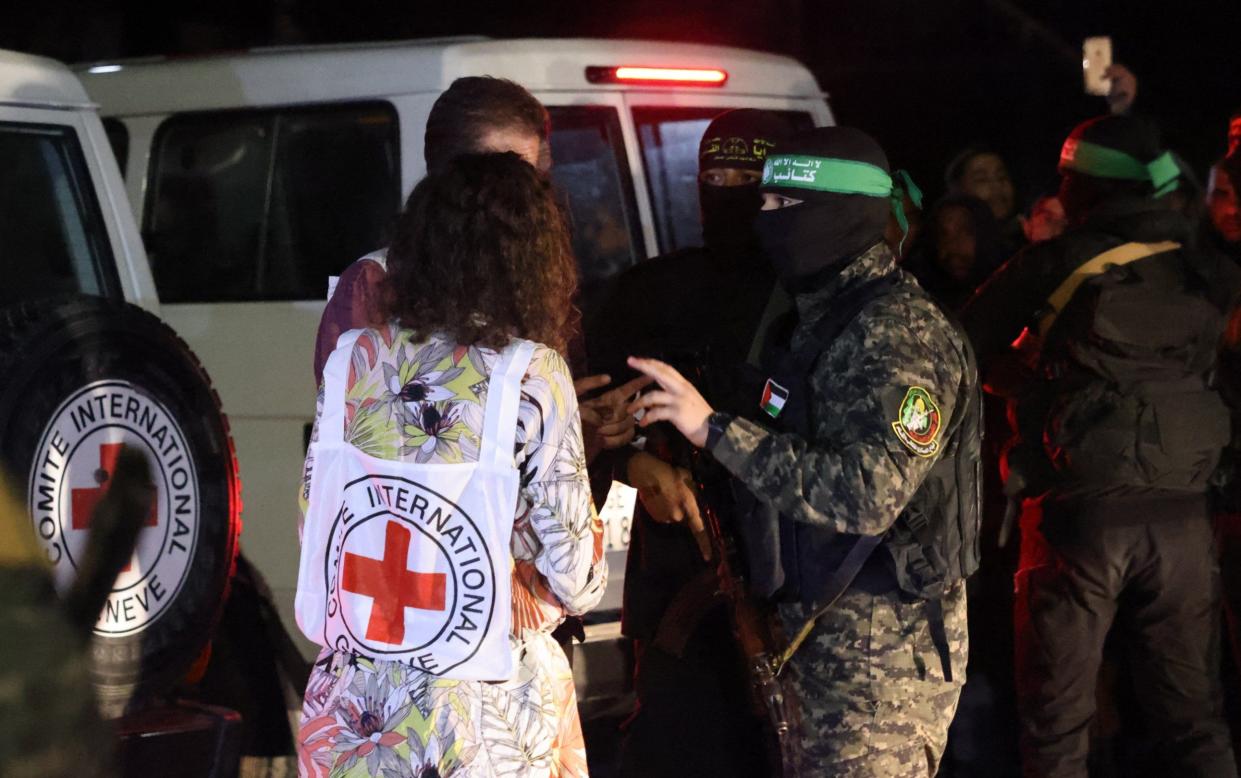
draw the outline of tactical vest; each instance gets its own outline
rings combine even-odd
[[[943,440],[943,451],[922,484],[887,533],[879,537],[847,535],[780,516],[778,526],[778,563],[783,584],[775,596],[783,601],[800,601],[809,614],[826,608],[847,589],[854,588],[878,594],[896,592],[909,599],[926,601],[932,635],[943,662],[946,677],[952,679],[939,598],[952,586],[978,569],[981,504],[981,392],[971,354]],[[809,383],[816,363],[867,304],[891,292],[900,281],[898,272],[865,283],[836,301],[831,313],[819,322],[800,351],[765,348],[764,371],[789,391],[789,397],[776,420],[751,412],[751,419],[813,441],[814,398]],[[751,554],[750,565],[759,580],[765,577],[760,567],[777,562],[774,554],[765,561]],[[773,332],[767,343],[788,343],[788,338]],[[750,530],[761,532],[761,521],[756,521]],[[968,352],[968,338],[960,336]]]
[[[1160,252],[1123,265],[1111,265],[1082,282],[1047,331],[1039,361],[1041,380],[1034,384],[1019,416],[1024,438],[1040,442],[1055,483],[1043,486],[1155,489],[1194,494],[1205,492],[1230,436],[1230,412],[1213,384],[1218,345],[1225,322],[1224,309],[1212,299],[1211,282],[1184,251]],[[1038,414],[1032,421],[1020,417]]]

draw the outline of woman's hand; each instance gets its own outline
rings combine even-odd
[[[705,446],[708,432],[707,421],[713,410],[694,386],[670,366],[658,360],[630,357],[628,362],[630,366],[653,379],[660,385],[662,390],[646,393],[628,406],[628,413],[633,414],[640,410],[646,411],[638,425],[645,427],[654,422],[663,421],[671,422],[692,444],[700,448]]]

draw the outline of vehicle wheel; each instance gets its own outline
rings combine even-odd
[[[155,316],[135,306],[96,298],[76,297],[25,302],[0,311],[0,465],[24,499],[35,530],[62,593],[72,580],[87,539],[91,512],[103,492],[121,442],[147,454],[157,492],[156,506],[146,521],[130,564],[120,573],[96,624],[91,647],[93,680],[106,713],[116,715],[170,689],[202,653],[220,613],[237,551],[240,528],[240,481],[228,424],[205,370],[183,341]]]

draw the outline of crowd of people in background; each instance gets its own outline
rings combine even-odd
[[[1235,500],[1224,491],[1213,494],[1215,545],[1199,508],[1181,512],[1120,501],[1138,516],[1100,521],[1148,533],[1146,552],[1111,537],[1064,539],[1065,529],[1043,512],[1055,501],[1025,502],[1020,557],[1014,528],[1003,526],[1014,499],[1015,446],[1021,443],[1020,409],[1027,404],[999,352],[1024,354],[1039,363],[1037,336],[1022,327],[1045,301],[1046,292],[1029,292],[1090,257],[1076,245],[1104,233],[1147,242],[1162,238],[1206,258],[1205,283],[1221,296],[1215,308],[1231,312],[1236,267],[1241,263],[1241,223],[1234,181],[1241,181],[1240,111],[1229,125],[1226,150],[1203,180],[1172,150],[1176,181],[1143,206],[1131,191],[1084,191],[1088,177],[1067,173],[1058,191],[1025,192],[1025,209],[1002,156],[982,146],[966,149],[946,166],[944,196],[926,211],[921,236],[902,256],[902,263],[943,305],[961,315],[975,343],[988,392],[983,564],[971,587],[971,631],[988,639],[971,645],[971,678],[963,697],[944,774],[954,775],[1078,775],[1092,775],[1235,774],[1228,742],[1236,739],[1237,619]],[[1114,115],[1132,119],[1123,129],[1097,119],[1092,130],[1139,158],[1152,159],[1161,151],[1158,129],[1125,101],[1113,102]],[[1237,320],[1234,314],[1219,345],[1219,372],[1210,379],[1224,397],[1234,392]],[[1099,531],[1089,510],[1076,503],[1071,525],[1078,534]],[[1137,332],[1154,343],[1164,322],[1153,308]],[[1164,426],[1183,425],[1189,435],[1211,435],[1164,411]],[[1217,630],[1220,609],[1217,574],[1223,578],[1223,654]],[[1061,572],[1040,584],[1029,578],[1049,564]],[[1016,644],[996,626],[1016,616]],[[1050,432],[1036,428],[1023,436],[1041,445]],[[1050,605],[1056,597],[1076,600],[1074,608]],[[1223,725],[1225,699],[1233,733]],[[1136,80],[1125,71],[1122,78],[1136,92]],[[1115,204],[1131,197],[1129,214]],[[1227,417],[1215,419],[1228,438]],[[1120,452],[1107,465],[1120,468]],[[1015,601],[1011,583],[1018,572]]]

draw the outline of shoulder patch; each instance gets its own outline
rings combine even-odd
[[[922,457],[930,457],[939,451],[940,443],[939,437],[942,430],[942,416],[939,406],[927,390],[918,386],[909,387],[899,408],[897,419],[890,424],[900,442],[913,453]]]

